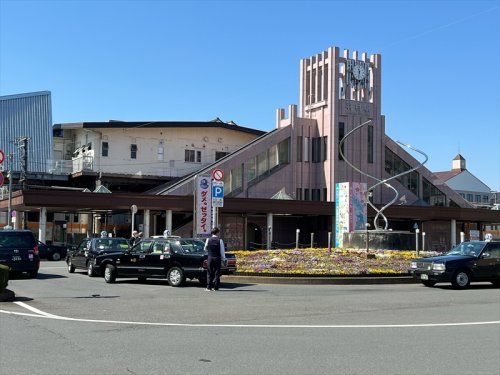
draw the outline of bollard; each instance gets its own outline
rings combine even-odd
[[[331,253],[331,232],[328,232],[328,252]]]
[[[314,233],[311,233],[310,248],[312,249],[314,245]]]
[[[295,249],[297,250],[299,247],[299,239],[300,229],[296,229],[296,245]]]
[[[425,241],[426,243],[425,239],[426,233],[424,232],[422,232],[422,251],[425,251]]]
[[[461,243],[465,242],[465,234],[464,232],[460,232],[460,241]]]

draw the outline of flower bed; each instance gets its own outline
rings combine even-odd
[[[382,275],[406,275],[411,260],[417,258],[416,251],[370,250],[370,256],[363,250],[351,250],[334,248],[330,252],[326,249],[302,249],[243,251],[230,251],[237,256],[238,274],[249,274],[313,276]],[[439,255],[435,252],[420,252],[419,257]]]

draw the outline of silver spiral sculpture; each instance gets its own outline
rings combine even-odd
[[[362,127],[367,126],[373,126],[372,120],[368,120],[353,129],[346,134],[339,143],[339,152],[343,160],[352,168],[361,174],[378,182],[368,188],[366,194],[366,202],[377,212],[373,222],[375,230],[388,230],[388,222],[387,218],[383,213],[384,210],[398,200],[399,194],[397,190],[393,186],[388,183],[388,181],[395,179],[412,172],[424,165],[428,161],[428,156],[424,152],[413,147],[411,145],[396,141],[400,145],[421,154],[426,159],[415,167],[403,172],[386,179],[382,180],[376,177],[362,171],[351,163],[344,155],[342,150],[342,146],[347,138]],[[383,185],[393,191],[395,195],[394,198],[380,209],[376,208],[369,198],[372,196],[374,189],[380,185]],[[379,217],[384,221],[384,226],[383,228],[378,225]]]

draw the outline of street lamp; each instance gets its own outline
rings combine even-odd
[[[420,231],[417,223],[415,223],[413,227],[415,231],[416,251],[418,257],[419,254],[419,245],[418,236]]]
[[[368,255],[369,249],[369,233],[370,223],[366,222],[365,224],[366,232],[366,251]]]

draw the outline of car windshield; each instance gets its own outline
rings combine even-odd
[[[0,235],[0,248],[22,247],[27,248],[32,248],[36,245],[35,240],[32,234],[27,232],[2,232]]]
[[[185,253],[190,254],[203,254],[204,252],[204,244],[205,244],[202,240],[192,239],[182,239],[178,241],[178,242],[183,249]]]
[[[100,251],[106,251],[110,250],[123,251],[128,249],[129,247],[127,240],[123,238],[104,238],[102,239],[97,239],[95,242],[95,249],[96,249]]]
[[[478,257],[485,245],[484,243],[480,242],[464,242],[454,247],[451,251],[446,254],[449,255],[456,255],[471,256]]]

